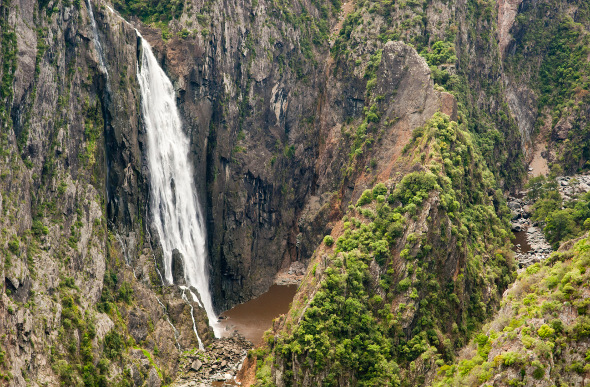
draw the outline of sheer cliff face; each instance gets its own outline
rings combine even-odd
[[[180,348],[197,346],[188,303],[182,300],[177,290],[165,289],[157,295],[155,286],[161,285],[154,267],[154,254],[150,248],[146,212],[146,177],[142,153],[143,144],[139,110],[139,94],[135,78],[138,46],[135,29],[103,6],[95,10],[99,38],[102,43],[108,76],[101,70],[88,12],[84,3],[14,1],[1,4],[2,95],[0,124],[2,128],[0,171],[3,288],[0,312],[2,376],[13,385],[25,385],[28,379],[37,383],[77,385],[87,381],[109,380],[113,382],[132,379],[140,383],[154,373],[157,379],[174,374]],[[148,361],[146,353],[139,350],[127,352],[130,357],[121,358],[122,351],[136,343],[152,353],[162,351],[161,360]],[[197,327],[206,343],[210,340],[205,315],[195,304]]]
[[[506,27],[503,34],[514,37],[505,46],[504,59],[509,105],[518,119],[519,127],[525,141],[527,159],[541,160],[541,156],[548,161],[552,171],[570,173],[587,168],[587,162],[590,158],[589,127],[588,105],[590,101],[588,97],[588,41],[587,36],[590,23],[588,4],[582,1],[563,2],[547,0],[539,2],[522,1],[509,31]]]
[[[283,9],[278,5],[261,1],[256,4],[215,2],[211,4],[194,3],[192,11],[183,13],[169,41],[163,42],[160,31],[144,27],[141,32],[154,46],[177,88],[179,106],[192,142],[195,177],[203,204],[207,211],[213,299],[219,311],[262,293],[269,287],[276,272],[293,261],[303,259],[297,245],[297,217],[312,186],[314,162],[317,151],[318,135],[314,125],[323,68],[322,59],[327,53],[327,43],[314,23],[327,23],[311,3],[303,2],[293,9]],[[191,26],[186,35],[176,35],[185,26]],[[304,7],[308,20],[303,21],[301,14]]]

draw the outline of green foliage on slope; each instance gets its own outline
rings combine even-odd
[[[555,253],[543,262],[531,266],[521,273],[503,301],[503,307],[492,322],[486,325],[468,347],[468,355],[440,368],[438,379],[432,386],[466,386],[492,384],[518,386],[541,385],[582,385],[584,379],[590,370],[590,349],[588,345],[590,330],[588,287],[590,283],[590,239],[586,236],[566,251]]]
[[[12,88],[15,74],[17,61],[16,57],[17,51],[17,45],[16,34],[9,22],[8,14],[11,4],[9,0],[0,5],[0,95],[0,129],[11,122],[9,115],[9,108],[14,92]]]
[[[178,19],[182,15],[184,2],[179,0],[114,0],[113,4],[118,12],[125,17],[136,16],[144,23],[161,22],[166,23],[173,19]]]
[[[430,152],[429,168],[407,174],[393,188],[381,183],[365,192],[343,220],[343,230],[324,258],[316,257],[316,264],[325,267],[321,276],[316,267],[306,286],[321,280],[302,311],[295,304],[285,330],[268,340],[273,356],[259,366],[260,385],[271,384],[268,362],[285,367],[283,377],[287,383],[296,383],[306,374],[321,385],[338,385],[347,379],[358,385],[407,385],[411,379],[420,380],[420,375],[408,376],[406,369],[418,360],[427,363],[453,358],[455,347],[461,345],[492,311],[491,306],[498,303],[500,291],[512,280],[512,268],[506,243],[508,234],[506,220],[496,214],[508,214],[499,192],[494,192],[495,180],[472,144],[471,136],[444,115],[437,113],[425,126],[416,131],[407,155],[409,160],[423,152]],[[457,262],[450,271],[444,267],[449,262]]]
[[[398,40],[413,46],[426,60],[431,70],[431,76],[438,89],[443,89],[453,94],[458,102],[460,121],[468,123],[468,128],[491,170],[500,184],[506,187],[518,186],[524,173],[518,128],[507,104],[502,82],[491,81],[501,77],[502,69],[496,34],[497,11],[495,1],[466,1],[465,13],[446,10],[455,16],[430,18],[427,12],[442,13],[448,5],[417,0],[394,2],[387,0],[373,0],[355,3],[355,10],[347,16],[332,48],[332,53],[340,68],[363,66],[369,62],[369,58],[379,52],[388,41]],[[369,109],[372,103],[367,97],[365,109]],[[371,91],[370,79],[367,83],[367,91]]]
[[[590,118],[587,107],[590,102],[590,63],[587,58],[590,53],[590,44],[588,6],[585,1],[573,1],[567,4],[549,0],[525,8],[517,17],[514,28],[516,37],[515,46],[506,61],[509,70],[519,81],[528,82],[537,95],[537,107],[539,112],[535,126],[536,130],[546,127],[550,128],[552,137],[549,139],[556,144],[555,151],[557,156],[553,168],[558,174],[562,171],[573,172],[589,168],[587,163],[590,158]],[[576,9],[577,13],[570,10]]]

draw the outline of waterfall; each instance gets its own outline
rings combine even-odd
[[[193,330],[197,339],[199,348],[200,350],[204,350],[204,346],[198,334],[198,332],[196,328],[196,322],[194,316],[194,309],[192,305],[189,301],[185,293],[185,292],[184,288],[182,294],[182,299],[188,304],[190,308],[190,312],[192,320],[193,326]]]
[[[107,79],[106,86],[109,87],[108,80],[108,72],[106,66],[106,62],[104,57],[104,53],[100,41],[97,27],[92,8],[91,0],[87,0],[87,6],[91,24],[93,35],[93,42],[97,51],[98,55],[99,63],[100,70],[104,73]]]
[[[205,227],[204,220],[193,182],[192,168],[188,158],[189,150],[189,141],[183,130],[176,103],[176,98],[172,84],[158,63],[148,43],[142,37],[142,59],[137,71],[142,100],[142,113],[146,128],[147,140],[147,157],[150,174],[150,202],[153,218],[153,224],[159,235],[164,257],[164,277],[168,283],[173,283],[172,266],[172,253],[175,248],[182,254],[184,266],[184,274],[187,285],[195,287],[198,291],[215,335],[219,336],[216,316],[213,310],[209,287]]]

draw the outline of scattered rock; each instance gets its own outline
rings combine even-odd
[[[229,338],[216,339],[205,352],[197,349],[190,352],[181,360],[179,376],[175,382],[170,385],[174,387],[205,386],[211,386],[213,382],[223,382],[227,385],[236,385],[233,379],[237,372],[241,367],[244,360],[246,359],[248,350],[252,349],[252,344],[242,336],[236,332]]]
[[[148,380],[148,384],[147,382],[148,387],[161,387],[161,382],[160,378],[156,369],[152,367],[149,373]]]
[[[197,359],[191,365],[191,370],[192,370],[196,372],[200,370],[202,366],[202,362],[201,361]]]
[[[521,192],[515,197],[511,196],[507,198],[507,205],[511,210],[512,215],[511,224],[511,228],[513,232],[519,232],[526,231],[526,238],[530,249],[522,252],[522,246],[516,245],[517,249],[516,258],[521,268],[524,268],[533,264],[541,261],[550,255],[552,251],[551,245],[547,242],[542,231],[542,224],[531,220],[533,202],[526,197],[526,192]],[[561,176],[556,178],[557,185],[560,195],[564,201],[569,201],[574,199],[577,195],[590,192],[590,175],[576,175],[574,176]]]
[[[275,284],[279,285],[283,285],[300,284],[306,272],[305,265],[301,262],[297,261],[292,263],[287,270],[283,270],[278,273],[275,280]]]
[[[531,224],[530,219],[532,208],[532,203],[525,199],[525,195],[521,195],[523,198],[508,197],[508,205],[512,212],[511,228],[513,232],[521,232],[526,231],[526,239],[529,246],[529,250],[523,251],[521,244],[516,244],[516,258],[520,268],[524,268],[541,261],[547,257],[552,251],[551,247],[547,242],[542,231],[536,223]]]

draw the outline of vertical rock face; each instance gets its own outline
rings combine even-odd
[[[504,56],[506,49],[512,38],[510,31],[518,13],[518,9],[523,0],[500,0],[498,3],[498,44],[501,56]]]
[[[179,285],[185,285],[185,269],[182,254],[177,250],[179,249],[174,249],[172,253],[172,269],[173,283]]]
[[[161,284],[151,246],[158,247],[149,234],[147,211],[147,171],[144,167],[139,92],[136,77],[138,45],[135,29],[103,5],[94,4],[98,35],[102,44],[109,83],[100,63],[85,2],[41,2],[22,0],[1,3],[0,76],[2,80],[0,116],[1,137],[0,184],[3,235],[0,239],[2,250],[1,269],[5,284],[0,301],[0,350],[4,358],[0,370],[12,385],[26,385],[25,379],[48,385],[73,385],[110,380],[123,382],[130,377],[124,370],[132,363],[144,361],[157,367],[156,380],[174,373],[178,349],[198,345],[193,329],[190,306],[172,289],[156,290]],[[123,351],[131,345],[140,345],[153,356],[162,351],[155,364],[143,354],[136,360],[121,357]],[[211,339],[204,313],[195,301],[193,306],[201,338],[208,343]],[[133,374],[134,379],[146,380],[147,372]]]

